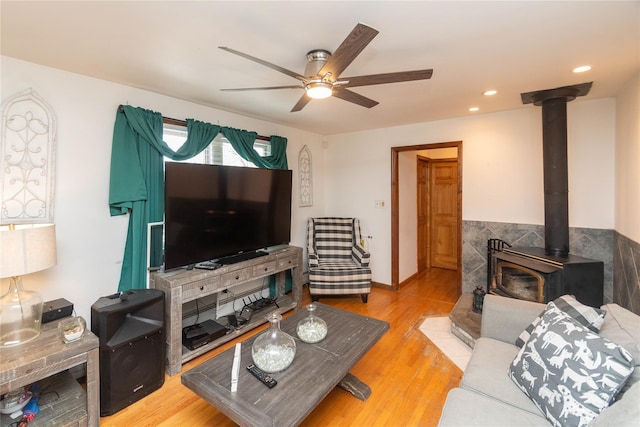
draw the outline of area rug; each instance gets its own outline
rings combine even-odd
[[[427,317],[422,323],[419,328],[422,333],[430,340],[455,364],[463,371],[466,369],[472,350],[463,342],[458,338],[451,334],[451,321],[447,315],[442,317]]]

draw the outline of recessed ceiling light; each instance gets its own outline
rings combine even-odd
[[[591,70],[591,66],[587,65],[583,66],[581,66],[573,69],[574,74],[575,73],[579,73],[586,72]]]
[[[482,93],[486,96],[491,96],[497,94],[497,91],[495,90],[488,90]]]
[[[474,112],[479,111],[479,107],[473,107],[469,108],[470,113],[471,112]]]

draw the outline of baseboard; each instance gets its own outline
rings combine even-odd
[[[389,285],[382,283],[372,281],[371,284],[372,287],[375,288],[387,290],[393,290],[393,288]]]
[[[408,284],[412,281],[417,278],[418,274],[418,272],[416,272],[401,282],[399,283],[398,288],[399,289]]]

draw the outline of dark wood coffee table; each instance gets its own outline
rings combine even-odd
[[[322,304],[316,303],[318,307],[316,313],[328,324],[328,336],[317,344],[308,344],[299,340],[295,331],[297,323],[308,314],[301,309],[281,322],[281,329],[295,338],[297,349],[295,358],[291,366],[284,371],[271,375],[279,382],[274,388],[269,389],[245,369],[252,362],[251,346],[257,335],[242,342],[241,361],[237,393],[230,392],[234,348],[231,348],[183,374],[181,378],[182,383],[241,426],[294,426],[300,424],[306,417],[336,386],[340,386],[364,401],[370,393],[371,389],[348,372],[386,332],[390,328],[387,322],[356,314]]]

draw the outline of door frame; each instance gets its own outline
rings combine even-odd
[[[447,142],[406,146],[391,147],[391,259],[391,285],[393,290],[397,291],[400,285],[399,280],[399,180],[399,153],[409,151],[417,151],[429,149],[457,147],[458,171],[458,188],[457,205],[458,217],[457,221],[458,235],[457,278],[458,294],[461,294],[462,286],[462,161],[463,157],[462,148],[462,141]]]
[[[416,199],[417,209],[416,215],[417,229],[416,243],[417,249],[417,272],[418,274],[425,269],[421,269],[421,260],[423,261],[426,269],[431,267],[430,223],[431,219],[431,210],[430,183],[431,163],[432,159],[421,155],[416,155],[416,173],[417,179],[420,179],[420,173],[423,163],[425,167],[425,183],[427,196],[426,199],[426,213],[423,213],[426,217],[425,221],[427,230],[426,236],[420,237],[421,231],[420,222],[419,218],[422,213],[420,210],[421,194],[421,187],[416,182],[417,192]],[[426,250],[422,252],[423,247],[419,244],[422,242],[426,246]]]

